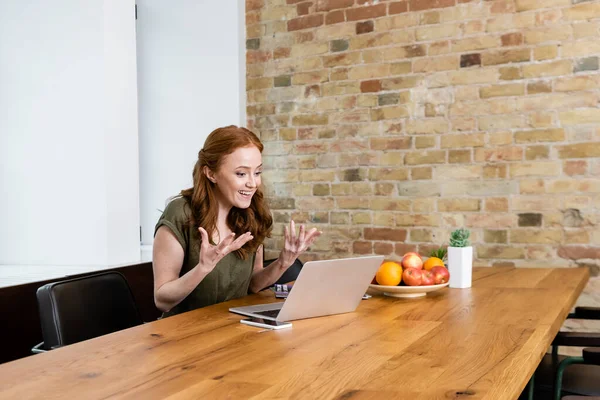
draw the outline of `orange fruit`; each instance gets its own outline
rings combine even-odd
[[[434,257],[429,257],[423,264],[423,269],[430,271],[433,267],[438,266],[440,266],[445,267],[444,262],[440,258]]]
[[[376,280],[378,284],[388,286],[395,286],[399,285],[402,279],[402,274],[403,270],[399,263],[391,261],[383,262],[376,274]]]

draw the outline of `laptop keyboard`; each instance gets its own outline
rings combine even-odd
[[[259,311],[253,313],[263,315],[265,316],[275,318],[279,314],[280,310],[278,308],[277,310],[273,310]]]

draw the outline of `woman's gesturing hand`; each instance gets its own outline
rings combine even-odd
[[[279,259],[282,266],[286,268],[292,265],[299,255],[307,249],[322,233],[315,228],[306,231],[304,225],[300,226],[298,234],[296,234],[295,221],[291,220],[289,228],[286,225],[284,234],[285,238],[284,247],[280,254]]]
[[[200,227],[198,229],[201,236],[201,245],[199,259],[199,264],[203,266],[208,272],[212,271],[219,261],[228,254],[239,249],[248,242],[253,239],[253,237],[250,232],[244,233],[234,240],[235,234],[234,232],[222,239],[218,245],[212,245],[209,240],[208,234],[204,228]]]

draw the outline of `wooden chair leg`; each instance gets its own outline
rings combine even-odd
[[[562,383],[563,373],[566,367],[573,364],[579,364],[584,363],[583,357],[569,357],[561,361],[557,369],[555,382],[554,393],[554,400],[560,400],[562,389]]]

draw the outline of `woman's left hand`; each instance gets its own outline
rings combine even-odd
[[[294,221],[291,220],[289,228],[286,225],[284,234],[285,238],[284,247],[279,256],[279,261],[284,268],[291,266],[301,253],[305,251],[322,233],[315,228],[311,229],[307,232],[303,224],[300,227],[297,235]]]

